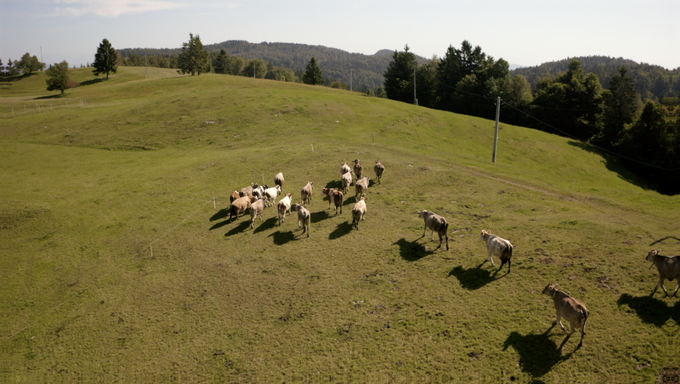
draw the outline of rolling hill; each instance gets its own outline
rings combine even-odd
[[[643,258],[653,248],[678,255],[680,200],[643,189],[586,147],[565,138],[501,123],[497,163],[491,163],[494,122],[335,89],[225,75],[180,76],[173,70],[122,67],[107,81],[95,80],[88,69],[70,71],[81,85],[60,98],[46,92],[44,73],[24,79],[0,92],[0,149],[3,158],[0,224],[2,230],[5,375],[10,382],[323,382],[528,382],[621,383],[654,382],[665,368],[677,367],[680,300],[651,293],[659,278]],[[294,213],[280,226],[271,207],[251,230],[249,216],[228,220],[229,193],[255,182],[270,184],[278,171],[285,174],[284,192],[299,200],[299,190],[309,181],[315,182],[310,239],[302,236]],[[377,158],[387,166],[381,184],[369,186],[366,218],[358,231],[351,228],[350,210],[356,200],[351,188],[342,214],[335,215],[319,194],[322,187],[339,185],[341,162],[359,159],[368,170]],[[578,335],[569,339],[554,325],[555,312],[551,298],[540,293],[548,283],[556,283],[586,304],[591,314],[583,347],[577,349]],[[479,234],[483,228],[515,244],[512,273],[489,266]],[[416,211],[433,210],[449,220],[450,250],[435,249]]]

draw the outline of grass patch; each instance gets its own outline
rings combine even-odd
[[[628,183],[607,169],[598,155],[558,137],[520,127],[502,125],[497,164],[490,163],[494,122],[321,87],[218,75],[178,76],[175,72],[122,67],[109,81],[95,81],[89,70],[71,70],[74,79],[90,84],[70,90],[60,101],[35,99],[46,95],[43,73],[22,80],[0,94],[0,154],[4,160],[0,223],[2,230],[6,337],[3,342],[9,381],[51,382],[56,381],[303,381],[382,382],[391,381],[532,382],[646,382],[655,380],[661,368],[677,366],[678,300],[649,295],[659,279],[644,259],[652,244],[677,255],[679,200]],[[299,189],[309,181],[315,181],[310,239],[298,228],[295,213],[279,226],[273,207],[250,229],[250,215],[228,220],[229,193],[257,181],[272,185],[275,173],[285,174],[284,191],[299,201]],[[321,187],[340,183],[340,163],[360,159],[372,178],[372,163],[379,158],[387,168],[380,185],[369,187],[367,217],[358,230],[351,229],[352,187],[342,214],[335,214],[320,196]],[[551,281],[585,302],[592,314],[582,349],[551,325],[555,315],[550,298],[539,293]],[[490,266],[479,233],[483,228],[515,243],[512,274]],[[450,220],[450,251],[435,248],[416,213],[424,209],[435,211]]]

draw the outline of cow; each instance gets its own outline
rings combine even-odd
[[[278,204],[278,213],[279,225],[281,225],[285,220],[286,212],[291,213],[291,198],[292,196],[289,192],[285,197],[280,200]]]
[[[281,192],[281,187],[277,185],[277,186],[266,189],[264,192],[265,205],[268,206],[272,206],[274,203],[276,198]]]
[[[281,172],[279,172],[275,177],[274,182],[275,180],[275,185],[280,187],[282,191],[283,187],[284,181],[283,173]]]
[[[251,213],[251,226],[250,224],[251,229],[254,228],[254,222],[257,216],[259,216],[261,221],[263,220],[262,215],[263,212],[265,208],[265,200],[260,198],[259,198],[254,202],[252,203],[250,207]]]
[[[302,204],[312,203],[311,202],[313,195],[313,190],[314,182],[312,181],[308,181],[307,185],[301,189],[301,196]]]
[[[358,231],[359,222],[364,220],[367,210],[367,208],[364,197],[361,197],[359,201],[355,204],[352,210],[352,214],[353,220],[352,224]]]
[[[343,192],[337,189],[331,188],[325,188],[321,191],[323,196],[328,196],[329,200],[329,211],[332,205],[336,206],[335,207],[335,212],[337,216],[338,211],[338,207],[340,209],[340,213],[342,214],[343,200]]]
[[[381,178],[383,173],[385,169],[384,165],[382,164],[380,160],[376,160],[376,163],[374,167],[374,171],[375,173],[379,184],[381,184]]]
[[[353,169],[355,176],[356,174],[357,180],[362,178],[363,170],[363,166],[360,164],[358,159],[354,160],[354,164],[355,162]]]
[[[674,297],[680,288],[680,256],[669,257],[660,255],[661,251],[657,251],[653,249],[647,254],[646,260],[651,261],[657,268],[660,278],[659,283],[655,288],[651,295],[655,293],[659,286],[661,286],[666,295],[669,296],[668,292],[665,287],[664,284],[665,279],[672,281],[677,278],[676,282],[677,286],[672,296]]]
[[[449,244],[448,229],[449,225],[446,219],[441,216],[437,215],[436,213],[425,210],[421,210],[423,211],[418,212],[419,218],[424,218],[424,232],[422,237],[425,236],[428,228],[432,231],[431,236],[431,241],[434,241],[433,237],[436,230],[438,234],[440,242],[438,248],[441,247],[442,243],[445,238],[446,242],[446,250],[449,251]]]
[[[352,170],[346,162],[345,162],[341,164],[341,175],[343,175],[348,172],[351,172]]]
[[[298,226],[303,228],[303,233],[307,232],[307,237],[309,237],[310,233],[311,213],[301,204],[295,204],[298,216]]]
[[[251,204],[257,200],[257,198],[252,196],[245,196],[237,199],[232,202],[230,208],[230,215],[229,219],[231,220],[232,217],[236,217],[238,220],[238,214],[244,213],[247,208],[251,206]]]
[[[253,190],[260,187],[259,186],[257,183],[252,183],[251,186],[246,187],[241,189],[240,193],[239,191],[240,197],[242,197],[249,196],[247,197],[253,196]]]
[[[232,192],[230,196],[230,203],[231,203],[237,199],[241,197],[239,191],[236,191],[236,190]]]
[[[352,173],[350,172],[348,172],[342,175],[342,182],[343,192],[346,194],[349,190],[349,186],[351,185],[352,181]]]
[[[554,323],[559,325],[566,334],[566,330],[561,321],[561,317],[570,322],[571,330],[569,334],[570,337],[578,326],[581,330],[581,337],[578,347],[582,345],[585,332],[586,324],[589,314],[589,312],[584,304],[569,295],[563,291],[557,289],[557,284],[548,284],[541,293],[552,297],[555,305],[557,319]]]
[[[511,270],[511,260],[514,246],[507,240],[491,234],[487,230],[482,230],[480,237],[480,240],[484,241],[487,246],[488,256],[487,260],[491,262],[492,266],[496,266],[495,265],[491,255],[495,255],[501,258],[501,265],[498,270],[502,269],[503,265],[507,262],[508,266],[508,274]]]
[[[252,195],[253,193],[253,196],[263,199],[264,197],[264,191],[269,188],[268,185],[264,184],[266,185],[261,185],[256,188],[253,188]]]
[[[357,196],[362,197],[366,195],[368,188],[369,184],[369,180],[368,176],[366,176],[355,182],[355,200]]]

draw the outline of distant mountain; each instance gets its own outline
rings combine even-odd
[[[602,56],[589,56],[587,57],[575,57],[531,67],[524,67],[511,70],[512,75],[520,74],[525,76],[535,91],[539,82],[543,79],[554,78],[560,74],[567,71],[569,63],[574,59],[581,62],[586,73],[593,73],[598,76],[603,87],[608,88],[612,77],[616,75],[621,66],[626,66],[629,75],[635,80],[636,90],[644,99],[654,98],[659,99],[663,97],[680,95],[680,68],[673,70],[668,70],[660,66],[637,62],[627,59]]]
[[[339,49],[301,44],[289,43],[251,43],[239,40],[229,40],[221,43],[205,45],[204,49],[210,52],[224,49],[229,55],[241,57],[247,60],[257,58],[275,66],[292,69],[301,76],[310,60],[314,56],[325,78],[330,81],[341,81],[350,85],[351,80],[353,89],[358,90],[376,89],[384,84],[383,74],[392,60],[394,51],[385,49],[377,52],[373,55],[366,55],[358,53],[350,53]],[[176,55],[181,53],[181,49],[152,49],[126,48],[117,51],[124,57],[128,57],[132,54],[141,55]],[[418,60],[421,64],[428,63],[428,59],[417,56]]]

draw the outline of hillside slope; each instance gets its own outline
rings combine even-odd
[[[251,381],[412,382],[418,380],[457,382],[649,382],[677,362],[678,299],[649,295],[659,279],[643,258],[653,246],[671,254],[680,254],[679,228],[680,200],[637,187],[610,171],[600,157],[563,138],[520,127],[501,125],[497,164],[491,162],[494,122],[328,88],[221,75],[179,76],[173,70],[122,68],[108,81],[95,81],[89,70],[72,70],[72,77],[84,84],[58,99],[45,92],[44,74],[25,79],[0,94],[0,150],[3,156],[1,210],[5,272],[6,372],[11,382],[99,381],[142,382]],[[286,177],[283,191],[299,201],[299,188],[314,180],[311,237],[301,236],[295,214],[279,224],[272,207],[250,229],[250,216],[228,219],[229,193],[257,181],[270,184],[280,170]],[[380,185],[370,184],[367,215],[357,231],[351,228],[350,210],[356,200],[351,187],[342,214],[335,215],[319,194],[322,187],[339,185],[340,162],[360,159],[371,178],[373,161],[380,158],[387,168]],[[591,313],[583,348],[551,324],[555,317],[553,303],[540,290],[553,281],[586,303]],[[489,266],[479,233],[485,228],[515,244],[512,273]],[[416,211],[430,209],[449,219],[450,251],[435,248]]]

